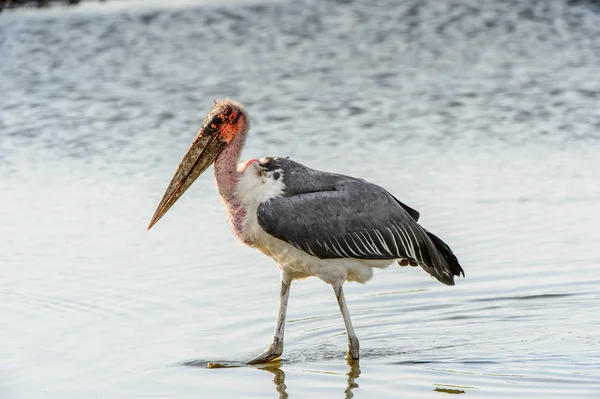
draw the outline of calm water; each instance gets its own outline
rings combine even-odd
[[[600,78],[600,7],[587,1],[373,1],[306,1],[282,2],[175,3],[170,6],[138,1],[85,4],[77,8],[5,12],[0,19],[0,398],[246,398],[285,397],[425,398],[464,393],[467,397],[597,398],[600,391]],[[360,176],[384,186],[422,214],[422,224],[445,239],[460,258],[468,276],[454,287],[442,286],[419,269],[394,267],[380,272],[366,285],[347,284],[346,297],[361,344],[361,363],[349,367],[343,359],[346,341],[342,321],[331,288],[315,278],[292,284],[283,361],[268,367],[205,369],[207,362],[238,363],[260,353],[270,342],[277,305],[279,272],[272,260],[237,243],[229,232],[211,173],[206,173],[151,232],[144,230],[172,174],[214,99],[228,97],[245,103],[254,119],[244,157],[288,156],[314,167]]]

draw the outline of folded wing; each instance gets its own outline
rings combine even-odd
[[[383,188],[365,181],[344,176],[323,173],[323,186],[318,185],[319,173],[311,173],[311,192],[297,192],[263,202],[258,209],[258,222],[267,233],[321,259],[334,258],[378,259],[407,259],[422,266],[429,273],[445,284],[454,284],[453,276],[463,272],[450,248],[438,238],[417,224],[418,212],[401,203]]]

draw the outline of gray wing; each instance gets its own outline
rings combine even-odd
[[[394,259],[406,258],[429,263],[430,257],[428,251],[422,249],[427,246],[426,233],[415,220],[394,197],[382,188],[373,184],[355,179],[346,180],[340,177],[336,185],[328,181],[324,191],[314,191],[276,198],[262,203],[258,209],[258,222],[266,232],[312,255],[322,258]]]
[[[342,258],[371,259],[404,259],[421,266],[429,273],[445,284],[454,285],[453,275],[465,274],[451,249],[440,239],[417,224],[419,213],[399,201],[383,188],[360,179],[313,170],[289,160],[274,157],[265,164],[266,169],[283,171],[285,189],[283,195],[261,203],[257,211],[258,223],[269,234],[321,259]]]

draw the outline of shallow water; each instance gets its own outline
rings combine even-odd
[[[600,160],[600,80],[596,78],[600,57],[600,8],[591,2],[389,1],[367,7],[358,1],[302,2],[155,3],[127,2],[90,3],[76,8],[4,12],[0,18],[0,192],[0,398],[397,397],[435,397],[463,393],[472,397],[597,397],[600,390],[599,240]],[[270,341],[277,307],[279,271],[270,259],[237,243],[230,233],[211,173],[206,173],[151,232],[144,230],[177,164],[215,98],[228,96],[246,104],[254,120],[244,157],[289,156],[310,166],[362,177],[382,185],[422,214],[422,224],[451,244],[467,274],[454,288],[441,285],[419,269],[394,267],[378,272],[367,285],[346,284],[346,298],[361,345],[361,363],[348,366],[343,359],[346,339],[332,289],[314,278],[292,284],[283,361],[266,367],[205,368],[208,363],[239,364],[262,351]]]

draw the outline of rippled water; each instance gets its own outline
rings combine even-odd
[[[592,1],[373,1],[301,1],[290,2],[160,3],[128,2],[89,3],[77,8],[4,12],[0,17],[0,398],[23,398],[374,397],[434,397],[463,393],[471,397],[597,397],[600,390],[600,239],[600,139],[600,8]],[[382,185],[422,214],[422,224],[451,243],[468,275],[453,287],[443,286],[418,269],[393,267],[379,272],[367,285],[347,284],[346,297],[361,344],[361,364],[346,365],[344,327],[331,288],[314,278],[292,284],[283,361],[268,368],[248,367],[205,369],[207,362],[239,363],[261,352],[270,341],[277,307],[279,271],[270,259],[237,243],[231,235],[210,173],[205,174],[151,233],[144,230],[179,160],[215,99],[229,97],[245,103],[254,119],[244,157],[289,156],[313,167],[359,176]]]

